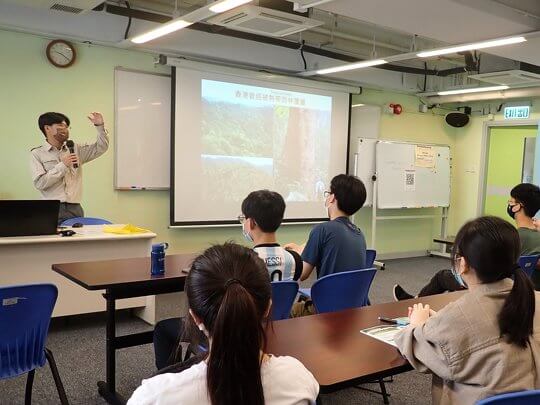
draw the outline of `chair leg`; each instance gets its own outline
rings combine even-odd
[[[381,380],[380,378],[379,383],[380,387],[382,396],[383,396],[383,401],[385,405],[389,404],[388,396],[389,398],[389,396],[386,390],[385,384],[382,378]]]
[[[378,382],[380,387],[380,391],[375,390],[373,389],[360,386],[355,386],[355,388],[365,391],[371,392],[373,393],[382,395],[384,404],[387,405],[389,404],[389,400],[390,394],[387,393],[385,385],[384,379],[380,379],[376,382]],[[375,383],[375,381],[372,382]]]
[[[61,404],[64,405],[70,405],[66,395],[65,390],[58,371],[54,357],[52,353],[49,349],[45,348],[45,354],[51,370],[55,383],[59,396]]]
[[[25,405],[31,405],[32,399],[32,392],[33,384],[35,373],[35,369],[34,369],[29,372],[28,372],[26,385],[25,394]]]

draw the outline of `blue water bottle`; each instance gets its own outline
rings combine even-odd
[[[151,258],[151,276],[159,275],[163,275],[165,272],[165,250],[169,247],[168,243],[160,243],[152,245]]]

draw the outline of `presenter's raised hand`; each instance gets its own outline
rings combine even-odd
[[[104,125],[104,120],[102,114],[98,112],[93,112],[88,115],[88,119],[96,126],[100,126]]]

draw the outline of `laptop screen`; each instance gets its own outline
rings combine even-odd
[[[0,237],[19,236],[52,235],[57,233],[57,229],[60,201],[56,200],[0,200]]]

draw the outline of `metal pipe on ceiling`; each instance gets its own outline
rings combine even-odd
[[[193,24],[185,28],[204,32],[258,42],[290,49],[298,49],[298,42],[239,31],[199,22]],[[105,10],[111,14],[134,18],[159,23],[164,23],[171,20],[171,18],[163,15],[135,9],[117,6],[112,4],[107,4]],[[454,68],[443,70],[426,69],[404,66],[393,64],[385,64],[374,67],[379,69],[419,75],[442,76],[453,74],[466,72],[466,68]],[[360,58],[324,49],[310,45],[303,45],[304,52],[337,60],[347,62],[359,62],[363,60]]]

